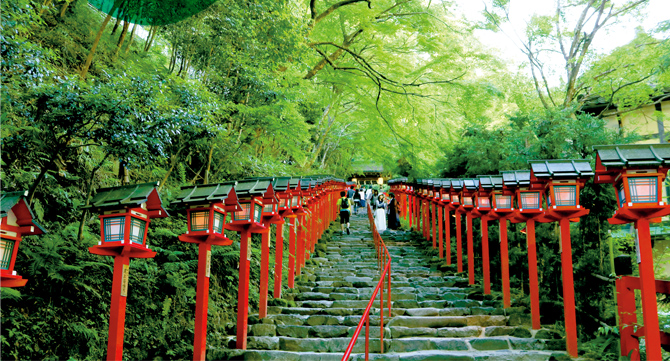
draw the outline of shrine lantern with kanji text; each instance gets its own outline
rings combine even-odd
[[[183,242],[194,243],[198,245],[198,264],[194,331],[194,360],[206,360],[207,321],[209,292],[210,269],[212,262],[211,249],[212,245],[228,246],[233,243],[224,233],[227,214],[241,210],[235,190],[236,181],[229,182],[182,187],[180,192],[172,203],[174,206],[186,208],[187,232],[179,236],[179,240]]]
[[[129,266],[130,258],[153,258],[156,253],[150,250],[146,242],[146,238],[150,219],[168,217],[168,213],[163,207],[162,202],[157,190],[158,182],[99,189],[96,194],[91,200],[90,205],[82,208],[100,212],[101,239],[96,246],[89,247],[89,253],[114,257],[114,264],[110,308],[110,314],[107,359],[112,360],[121,360],[123,356],[123,346],[125,326],[126,301],[129,287]]]

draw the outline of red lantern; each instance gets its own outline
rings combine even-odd
[[[658,312],[656,297],[656,281],[654,277],[654,266],[649,223],[663,216],[670,214],[670,206],[662,200],[662,185],[670,166],[670,144],[641,144],[639,145],[605,145],[592,147],[597,153],[595,175],[595,183],[611,183],[616,190],[618,209],[608,221],[613,224],[635,223],[637,247],[640,279],[639,279],[642,299],[644,328],[644,335],[648,360],[661,359],[661,336],[659,330]],[[637,356],[639,348],[633,336],[636,326],[621,324],[620,328],[622,353],[627,355],[631,352]]]
[[[235,189],[237,197],[241,206],[241,210],[233,212],[232,221],[226,224],[226,229],[240,232],[240,256],[238,298],[237,331],[236,347],[239,349],[246,349],[247,339],[248,308],[249,302],[248,296],[249,292],[249,271],[251,255],[251,232],[260,233],[268,231],[262,224],[263,199],[272,181],[261,181],[254,179],[246,179],[248,180],[239,181]]]
[[[89,253],[114,257],[113,286],[112,284],[107,360],[122,360],[127,291],[128,293],[129,263],[130,258],[153,258],[156,253],[150,250],[145,242],[150,219],[168,217],[157,190],[158,182],[100,189],[90,202],[90,205],[84,208],[95,210],[102,213],[99,217],[101,226],[101,240],[97,246],[89,247]]]
[[[517,208],[513,214],[512,223],[519,223],[526,222],[526,227],[527,247],[529,274],[529,288],[531,311],[532,329],[540,329],[539,292],[539,285],[537,267],[537,261],[535,237],[535,222],[543,219],[545,208],[543,200],[544,184],[536,182],[531,182],[531,171],[521,170],[519,171],[508,171],[502,172],[504,184],[507,189],[512,189],[516,191]]]
[[[461,193],[463,189],[463,181],[460,179],[452,179],[450,186],[450,193],[451,201],[449,205],[449,208],[454,211],[456,220],[455,229],[456,227],[456,231],[457,265],[457,272],[462,273],[463,272],[462,255],[462,245],[461,214],[465,211],[461,206]]]
[[[480,217],[481,221],[482,249],[482,263],[484,290],[485,294],[491,294],[490,275],[489,249],[488,230],[488,221],[497,217],[493,216],[488,216],[492,209],[491,207],[494,187],[494,182],[497,181],[502,185],[502,178],[498,176],[478,175],[479,184],[479,188],[475,195],[475,210],[472,212]]]
[[[473,233],[473,226],[472,228],[473,219],[476,215],[475,210],[475,198],[476,194],[479,189],[479,179],[464,179],[461,195],[462,200],[461,211],[466,214],[467,242],[469,284],[474,286],[475,280],[474,250]]]
[[[1,213],[2,219],[0,225],[0,286],[5,287],[22,287],[27,283],[27,279],[23,279],[14,269],[19,246],[23,236],[43,234],[47,232],[35,221],[35,217],[32,212],[25,199],[28,193],[29,192],[4,192],[1,196]]]
[[[529,161],[531,168],[531,184],[537,184],[550,192],[547,198],[547,207],[543,221],[558,221],[561,229],[561,256],[563,291],[563,298],[566,334],[567,352],[573,357],[578,357],[577,340],[577,331],[575,309],[573,273],[572,257],[570,235],[570,219],[579,217],[588,214],[588,210],[581,207],[579,203],[579,191],[584,185],[587,179],[594,175],[589,162],[584,160],[541,160],[537,161]],[[539,328],[539,314],[538,319],[534,323],[534,328]]]
[[[198,265],[195,322],[194,333],[194,360],[205,360],[206,354],[207,320],[209,293],[209,284],[211,260],[211,249],[212,245],[230,246],[233,242],[225,236],[224,232],[227,213],[241,210],[234,188],[237,182],[232,181],[224,183],[182,187],[180,193],[172,204],[186,207],[188,232],[178,237],[180,241],[198,244]]]

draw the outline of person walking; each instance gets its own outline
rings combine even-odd
[[[358,215],[358,210],[360,206],[361,197],[360,196],[360,192],[356,190],[353,196],[354,213],[357,215]]]
[[[346,198],[347,193],[345,191],[341,191],[340,194],[341,198],[337,202],[337,206],[340,212],[341,235],[343,235],[345,231],[345,226],[347,234],[350,234],[350,215],[351,201],[347,196]]]
[[[376,200],[375,221],[375,225],[379,234],[387,229],[386,214],[386,210],[387,206],[384,200],[384,196],[379,194]]]
[[[388,204],[388,228],[392,230],[397,230],[400,226],[399,216],[397,204],[394,193],[390,193],[390,200]]]
[[[362,187],[359,191],[359,202],[360,202],[359,206],[365,210],[366,210],[366,191],[365,187]]]
[[[366,196],[365,198],[370,206],[370,207],[374,208],[374,202],[372,202],[373,191],[371,186],[366,190]]]

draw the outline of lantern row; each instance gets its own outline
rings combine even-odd
[[[478,217],[481,221],[483,286],[485,295],[491,293],[488,232],[488,221],[498,220],[500,229],[501,276],[504,308],[511,306],[507,230],[507,221],[526,224],[532,329],[540,329],[539,294],[535,232],[535,222],[558,222],[560,231],[560,250],[567,352],[573,357],[578,357],[572,257],[570,237],[570,222],[578,222],[579,218],[590,213],[580,205],[580,192],[588,179],[595,176],[595,183],[611,183],[616,191],[618,209],[608,221],[613,224],[635,223],[640,260],[639,265],[643,302],[643,312],[648,359],[661,359],[660,339],[652,252],[648,223],[670,213],[670,207],[662,199],[662,184],[670,166],[670,145],[664,144],[646,145],[610,145],[596,146],[596,168],[594,172],[587,160],[529,160],[529,170],[501,171],[499,175],[480,175],[475,178],[457,179],[417,179],[411,182],[406,178],[389,179],[390,190],[399,195],[401,213],[412,227],[420,231],[427,240],[432,240],[432,246],[439,249],[439,258],[446,258],[446,264],[451,265],[450,211],[455,213],[457,271],[463,273],[461,217],[466,217],[468,274],[469,284],[475,284],[475,273],[472,220]],[[627,355],[629,350],[622,350]]]
[[[226,236],[225,230],[240,232],[240,255],[237,330],[237,348],[246,349],[251,249],[251,233],[261,233],[261,266],[259,318],[267,316],[270,238],[271,225],[276,224],[275,280],[273,294],[275,298],[281,298],[283,246],[283,226],[287,219],[289,223],[289,242],[288,287],[293,288],[295,278],[315,250],[316,244],[328,226],[337,216],[336,202],[340,192],[347,186],[344,180],[325,175],[307,177],[275,177],[255,178],[212,184],[183,187],[172,204],[173,208],[185,210],[187,219],[187,232],[179,236],[179,241],[198,244],[198,268],[194,339],[194,360],[206,360],[207,315],[212,246],[230,246],[234,242]],[[130,258],[152,258],[157,254],[147,245],[147,233],[151,219],[169,216],[158,193],[158,182],[100,189],[86,208],[99,213],[101,238],[97,245],[89,248],[90,253],[114,257],[107,360],[122,360],[126,304]],[[45,232],[35,221],[22,193],[2,193],[2,287],[17,287],[25,285],[26,281],[13,270],[19,242],[24,235],[40,234]]]

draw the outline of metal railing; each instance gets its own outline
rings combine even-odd
[[[380,293],[380,353],[384,353],[384,344],[383,340],[384,334],[384,281],[387,280],[387,294],[388,316],[391,317],[391,257],[385,244],[378,232],[375,225],[371,207],[367,204],[367,211],[374,242],[377,260],[380,273],[380,279],[369,301],[361,319],[343,356],[342,361],[348,361],[364,325],[365,323],[365,360],[369,361],[369,348],[370,312],[378,293]]]

